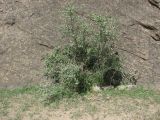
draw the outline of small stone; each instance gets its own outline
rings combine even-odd
[[[116,88],[119,90],[130,90],[136,87],[136,85],[121,85]]]
[[[109,90],[115,88],[112,86],[106,86],[101,89],[105,90]]]
[[[102,89],[98,86],[93,86],[92,90],[95,92],[100,92],[101,90]]]

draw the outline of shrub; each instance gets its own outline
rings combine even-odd
[[[92,84],[88,81],[87,76],[87,74],[82,71],[81,67],[75,64],[69,64],[67,65],[63,68],[61,72],[61,76],[60,79],[62,80],[62,84],[63,84],[65,88],[75,92],[81,93],[89,90],[91,86],[90,84]]]
[[[61,70],[61,68],[69,62],[69,58],[64,54],[61,48],[55,48],[51,54],[47,55],[46,59],[45,60],[45,76],[47,76],[47,77],[52,79],[53,81],[54,79],[54,83],[58,83],[60,79],[60,75],[59,77]]]
[[[66,9],[66,24],[63,35],[65,39],[70,40],[68,44],[53,50],[53,52],[49,55],[47,57],[45,61],[46,72],[46,76],[56,81],[66,89],[72,92],[83,93],[89,91],[94,84],[99,85],[112,85],[116,87],[121,84],[123,76],[122,68],[120,59],[117,51],[115,50],[114,45],[117,39],[116,36],[116,28],[112,18],[111,17],[107,17],[96,15],[87,16],[87,17],[79,15],[75,9],[71,6]],[[86,18],[90,18],[89,20]]]
[[[42,97],[42,101],[46,104],[51,104],[53,102],[57,102],[62,99],[64,98],[68,98],[72,96],[73,94],[74,96],[74,93],[70,91],[69,90],[64,88],[65,87],[59,84],[51,84],[49,85],[42,85],[39,90],[39,94],[40,93]]]

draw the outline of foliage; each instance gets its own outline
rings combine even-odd
[[[61,77],[60,78],[62,82],[62,83],[66,88],[67,90],[67,88],[72,91],[80,93],[82,92],[86,92],[86,91],[90,90],[91,86],[92,86],[92,82],[91,81],[87,79],[87,74],[83,71],[81,67],[75,64],[68,64],[62,69],[61,73]]]
[[[56,102],[62,99],[63,98],[67,97],[71,97],[74,93],[64,88],[65,87],[59,84],[58,86],[57,84],[55,85],[49,84],[51,85],[44,85],[40,86],[38,93],[41,94],[42,102],[46,103],[44,104],[49,104],[53,102],[53,101]]]
[[[117,39],[116,36],[116,27],[114,21],[111,17],[107,17],[93,14],[94,15],[88,16],[80,15],[72,5],[66,9],[65,13],[66,17],[65,26],[63,37],[67,40],[69,40],[68,44],[58,48],[54,49],[52,53],[47,56],[45,62],[46,73],[45,75],[50,78],[55,82],[59,84],[56,84],[64,87],[62,88],[71,92],[84,93],[91,90],[92,84],[101,85],[112,85],[116,87],[121,84],[123,77],[121,62],[118,53],[115,49],[115,43]]]
[[[54,82],[57,82],[55,83],[59,82],[60,77],[59,75],[61,71],[61,69],[63,66],[63,65],[68,63],[69,61],[68,57],[65,55],[63,53],[62,49],[58,48],[55,48],[52,53],[47,56],[45,60],[45,69],[46,67],[45,74],[46,76],[54,80]]]

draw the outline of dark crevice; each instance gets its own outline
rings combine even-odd
[[[153,6],[159,9],[160,10],[159,2],[155,0],[148,0],[149,3]]]
[[[55,48],[53,47],[55,46],[45,44],[43,43],[38,43],[38,45],[51,49]]]
[[[154,39],[152,40],[159,41],[160,41],[160,35],[159,34],[155,34],[155,36],[150,36]]]
[[[143,28],[154,31],[157,31],[158,29],[152,25],[144,23],[141,22],[141,21],[137,21],[135,22],[143,27]]]

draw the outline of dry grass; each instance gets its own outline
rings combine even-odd
[[[36,93],[36,89],[17,89],[9,92],[8,90],[1,90],[0,101],[0,120],[61,120],[65,118],[65,120],[159,120],[160,118],[160,106],[159,101],[157,101],[151,94],[150,96],[146,98],[142,97],[141,98],[134,95],[132,91],[128,92],[127,91],[125,95],[123,91],[117,91],[113,90],[109,91],[106,91],[102,93],[95,93],[89,94],[85,96],[71,99],[66,99],[62,100],[58,105],[58,103],[54,103],[49,106],[45,106],[41,101],[40,97],[38,97],[34,94],[32,93]],[[138,93],[137,91],[138,94],[143,92],[141,91]],[[123,94],[120,94],[120,92],[123,92]],[[119,96],[117,93],[119,92]],[[159,99],[159,97],[156,98]],[[143,93],[146,94],[148,93]]]

